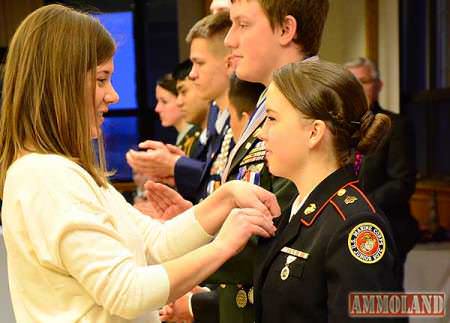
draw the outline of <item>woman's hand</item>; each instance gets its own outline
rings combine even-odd
[[[281,211],[276,198],[274,194],[258,186],[242,181],[230,181],[221,186],[217,191],[195,206],[195,214],[198,220],[205,231],[211,235],[215,235],[219,230],[233,208],[248,209],[254,209],[271,219],[280,215]]]
[[[272,221],[273,217],[265,212],[255,209],[243,208],[245,209],[233,209],[224,223],[215,239],[212,243],[216,246],[229,257],[236,255],[238,253],[244,248],[251,236],[256,235],[268,238],[274,236],[276,229]]]
[[[170,219],[180,214],[186,210],[192,207],[192,203],[190,201],[186,200],[177,192],[173,189],[163,184],[152,182],[154,181],[146,181],[145,188],[147,192],[147,200],[152,206],[156,213],[154,217],[159,219],[166,220]]]
[[[231,197],[232,203],[234,208],[255,208],[269,216],[276,217],[280,216],[281,210],[277,201],[275,194],[272,193],[256,185],[243,181],[235,180],[226,183],[220,188],[227,192],[228,196]]]

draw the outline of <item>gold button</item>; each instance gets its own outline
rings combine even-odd
[[[341,197],[342,196],[346,193],[346,189],[343,188],[341,189],[337,192],[337,195]]]
[[[247,298],[247,293],[242,289],[241,289],[237,292],[236,297],[236,303],[239,308],[244,308],[247,304],[248,299]]]
[[[226,284],[220,284],[220,287],[224,289],[225,287],[226,289]]]

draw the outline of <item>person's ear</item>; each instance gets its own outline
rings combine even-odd
[[[241,120],[245,120],[245,124],[247,124],[247,122],[248,122],[250,118],[250,114],[246,112],[242,112],[241,119]]]
[[[311,125],[310,128],[309,139],[308,137],[309,144],[309,148],[311,149],[317,146],[322,140],[325,134],[326,128],[326,123],[322,120],[314,120]]]
[[[297,20],[291,15],[287,15],[284,19],[280,27],[279,28],[280,43],[283,47],[287,45],[295,39],[297,35]]]

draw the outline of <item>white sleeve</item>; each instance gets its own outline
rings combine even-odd
[[[76,228],[62,237],[60,245],[60,258],[65,268],[88,292],[95,301],[106,309],[112,314],[128,319],[133,319],[148,311],[160,309],[167,301],[169,294],[170,284],[168,276],[162,265],[141,266],[137,265],[131,253],[124,246],[120,240],[110,229],[90,224],[80,225]]]
[[[157,221],[146,215],[144,215],[125,201],[118,191],[117,193],[120,197],[116,198],[122,198],[127,211],[134,219],[137,226],[141,231],[145,241],[147,253],[147,258],[150,263],[157,263],[164,262],[183,255],[211,241],[213,237],[206,232],[195,217],[195,208],[193,207],[172,219],[163,223]]]
[[[40,264],[47,268],[72,277],[89,293],[96,303],[102,306],[112,314],[128,319],[137,317],[151,310],[156,310],[167,302],[170,289],[169,277],[162,265],[147,266],[144,261],[138,261],[138,256],[133,254],[127,246],[128,241],[117,232],[114,225],[115,218],[103,209],[99,202],[100,194],[92,179],[81,170],[65,165],[56,164],[39,168],[31,167],[20,172],[19,176],[14,180],[17,184],[18,201],[25,217],[24,221],[31,245]]]

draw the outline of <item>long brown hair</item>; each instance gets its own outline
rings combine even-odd
[[[292,105],[308,118],[321,120],[325,121],[334,136],[333,144],[337,158],[342,166],[351,162],[351,153],[353,148],[364,154],[376,151],[384,142],[390,129],[390,119],[387,115],[379,113],[375,115],[370,111],[363,89],[359,81],[346,69],[336,64],[325,62],[315,62],[309,61],[289,64],[274,73],[273,82]]]
[[[56,154],[67,157],[80,165],[94,178],[98,185],[103,186],[107,185],[107,177],[102,140],[99,140],[99,156],[97,160],[92,138],[92,115],[94,114],[96,67],[113,57],[115,50],[115,43],[111,36],[94,16],[60,5],[49,5],[40,8],[32,13],[20,24],[11,41],[6,62],[3,89],[3,99],[0,120],[0,192],[2,196],[7,168],[24,152],[34,152],[46,154]]]

